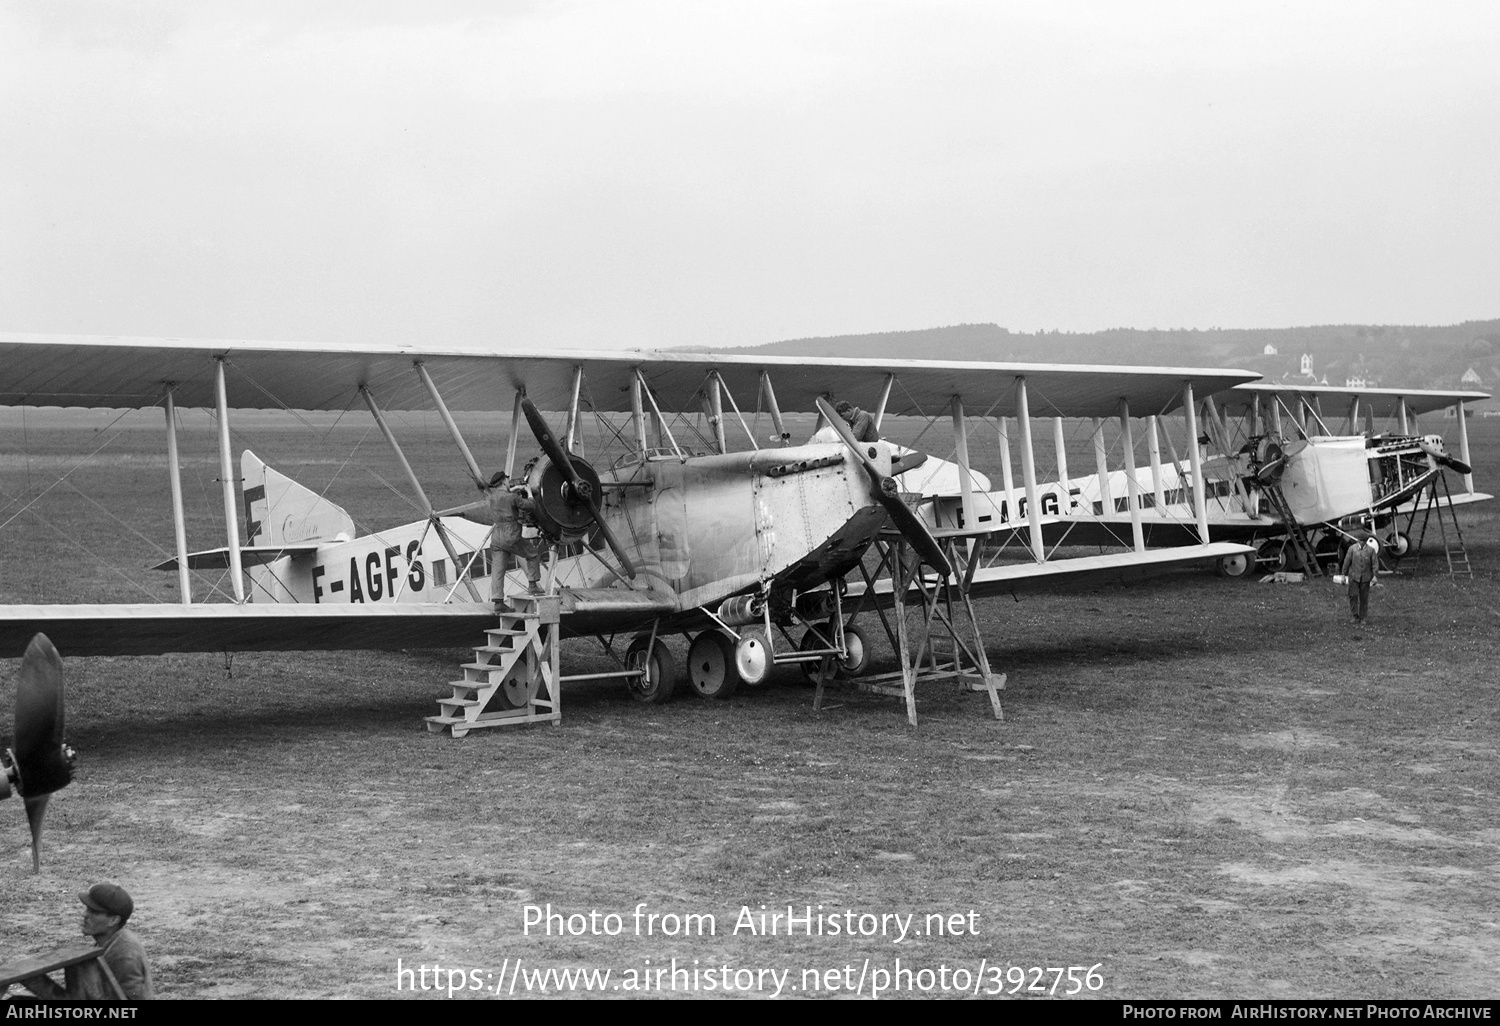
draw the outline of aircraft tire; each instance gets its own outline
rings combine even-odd
[[[1218,561],[1217,568],[1220,575],[1233,579],[1245,578],[1250,572],[1253,563],[1250,557],[1244,554],[1238,554],[1230,556],[1223,557]]]
[[[1257,550],[1257,561],[1261,572],[1272,573],[1283,571],[1287,569],[1290,561],[1290,556],[1286,539],[1276,539],[1262,543]]]
[[[769,653],[763,637],[756,631],[742,631],[738,640],[733,645],[733,658],[736,671],[742,684],[748,687],[759,687],[768,680],[770,669]]]
[[[809,629],[804,633],[799,644],[799,651],[806,652],[818,649],[824,649],[829,646],[821,635],[825,635],[832,629],[825,623]],[[800,663],[803,673],[809,682],[814,684],[818,683],[823,661],[812,660]]]
[[[837,674],[843,678],[851,678],[860,676],[867,672],[870,662],[870,647],[867,635],[862,628],[852,622],[845,625],[845,640],[848,658],[840,661]]]
[[[731,698],[741,681],[736,668],[734,639],[721,629],[716,628],[700,632],[691,643],[688,654],[688,680],[693,690],[700,698],[717,700]]]
[[[646,677],[630,681],[629,690],[632,698],[645,704],[663,704],[671,699],[676,685],[676,670],[669,650],[659,637],[652,647],[650,634],[640,634],[632,641],[626,653],[626,667],[633,669],[645,666],[648,671]],[[647,655],[648,647],[653,648],[648,662]]]
[[[1394,532],[1389,543],[1386,548],[1390,560],[1397,560],[1406,556],[1411,550],[1411,541],[1407,534],[1398,530]]]

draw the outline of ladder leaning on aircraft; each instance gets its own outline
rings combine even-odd
[[[920,637],[885,619],[901,661],[900,690],[915,721],[915,684],[934,675],[933,631],[951,635],[954,674],[989,694],[996,717],[1003,675],[990,672],[969,602],[977,597],[1105,576],[1113,579],[1245,552],[1245,546],[1209,542],[1200,459],[1194,450],[1185,484],[1193,496],[1197,538],[1192,546],[1062,559],[1039,543],[1019,562],[994,561],[979,544],[979,479],[970,462],[965,395],[986,397],[988,415],[1017,418],[1033,542],[1040,526],[1041,495],[1030,450],[1029,418],[1119,416],[1129,430],[1131,404],[1157,415],[1181,406],[1191,424],[1197,395],[1213,394],[1254,376],[1241,371],[905,361],[788,360],[686,353],[466,352],[399,346],[312,348],[287,344],[0,336],[0,404],[165,408],[176,558],[159,565],[179,574],[180,605],[0,606],[0,651],[11,653],[41,628],[69,655],[258,650],[435,647],[484,636],[436,725],[459,733],[485,724],[558,719],[562,683],[556,644],[562,635],[634,636],[618,672],[641,702],[665,702],[676,682],[664,635],[691,635],[689,684],[704,697],[723,697],[780,663],[814,664],[824,680],[835,668],[862,669],[863,630],[848,624],[846,598],[872,611],[920,601]],[[487,595],[487,525],[473,521],[474,503],[441,510],[432,502],[394,432],[387,410],[437,410],[476,486],[489,481],[450,411],[498,411],[509,407],[511,420],[503,467],[529,493],[537,529],[551,541],[546,592],[497,624]],[[359,537],[344,511],[244,454],[238,487],[229,444],[231,411],[242,408],[341,411],[364,404],[401,467],[423,520]],[[856,442],[825,401],[835,382],[840,395],[874,395],[873,421],[901,415],[951,419],[955,462],[928,461],[956,479],[960,524],[938,522],[931,503],[909,510],[910,476],[921,456],[888,441]],[[189,554],[176,441],[178,404],[210,407],[217,420],[226,545]],[[838,437],[795,446],[781,409],[818,412]],[[233,603],[194,603],[190,569],[227,570]],[[591,410],[621,457],[608,467],[581,454],[583,419]],[[691,451],[674,435],[670,409],[703,411],[702,451]],[[772,420],[771,444],[763,447],[735,394]],[[518,474],[519,444],[528,432],[541,452]],[[868,576],[864,556],[874,548],[883,576]],[[749,448],[730,445],[736,422]],[[246,501],[245,538],[236,507]],[[545,413],[563,415],[555,433]]]

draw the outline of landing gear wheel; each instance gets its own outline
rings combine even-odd
[[[1280,572],[1286,570],[1290,561],[1286,540],[1279,539],[1265,542],[1261,544],[1257,551],[1257,562],[1262,571],[1268,573]]]
[[[733,662],[741,683],[749,687],[758,687],[766,682],[769,674],[770,664],[769,655],[764,640],[757,632],[743,632],[733,646]]]
[[[1252,565],[1251,558],[1247,554],[1242,553],[1224,557],[1218,561],[1218,571],[1222,576],[1230,578],[1243,578],[1248,574]]]
[[[1339,535],[1330,532],[1319,539],[1315,546],[1315,555],[1320,567],[1340,567],[1345,546],[1342,539]]]
[[[691,644],[688,654],[688,677],[691,687],[699,697],[707,699],[726,699],[733,695],[740,681],[735,665],[734,652],[734,639],[723,630],[713,629],[698,634]]]
[[[1386,547],[1390,559],[1395,560],[1401,559],[1411,551],[1411,544],[1409,536],[1403,532],[1395,531]]]
[[[676,671],[669,651],[662,640],[658,637],[653,647],[649,634],[640,634],[632,641],[626,653],[626,668],[631,669],[647,669],[644,677],[630,679],[629,688],[632,698],[646,704],[663,704],[671,699],[676,683]],[[651,650],[649,660],[647,656],[648,646]]]
[[[799,644],[799,651],[804,653],[817,650],[825,650],[832,646],[828,639],[831,635],[831,628],[826,624],[820,624],[815,627],[810,627],[803,635]],[[830,660],[809,660],[801,663],[802,670],[808,681],[814,684],[818,684],[824,663]],[[833,671],[837,671],[837,661],[835,657]]]
[[[845,626],[844,632],[847,657],[838,663],[838,676],[845,678],[851,678],[863,675],[868,669],[870,661],[870,647],[865,631],[851,622]]]

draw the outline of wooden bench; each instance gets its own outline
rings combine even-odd
[[[0,965],[0,994],[4,994],[8,987],[28,979],[98,959],[104,976],[118,999],[126,1001],[126,995],[115,978],[107,962],[99,958],[103,952],[103,947],[72,945],[44,955],[28,956]]]

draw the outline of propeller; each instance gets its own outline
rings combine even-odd
[[[30,642],[21,665],[17,689],[12,773],[16,789],[23,799],[31,832],[34,871],[39,872],[42,830],[46,808],[52,793],[66,786],[72,778],[75,753],[63,743],[64,723],[64,694],[61,657],[46,635],[38,633]]]
[[[601,513],[596,485],[579,474],[574,465],[574,458],[564,450],[555,438],[541,413],[529,398],[522,397],[521,406],[534,436],[548,458],[566,480],[565,494],[570,504],[585,506],[603,538],[619,561],[628,576],[633,579],[637,574],[634,565],[623,547],[606,524]]]
[[[848,425],[822,397],[815,400],[819,410],[863,466],[872,483],[874,497],[885,509],[891,520],[906,540],[922,558],[945,578],[952,575],[951,564],[923,521],[901,500],[896,482],[881,471],[856,438]]]
[[[1467,475],[1472,474],[1472,467],[1468,464],[1449,454],[1443,446],[1441,437],[1435,435],[1423,437],[1418,443],[1420,448],[1439,465],[1451,469],[1460,474]]]

